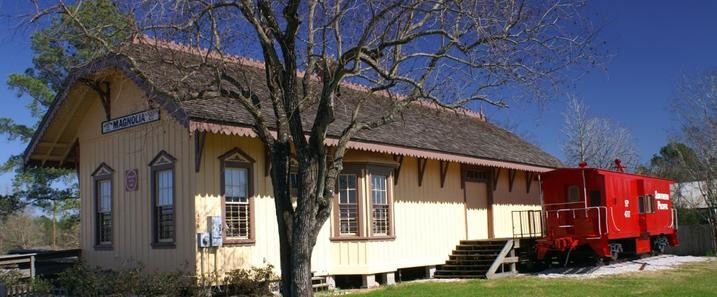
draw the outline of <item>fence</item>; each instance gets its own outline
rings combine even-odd
[[[666,253],[681,255],[685,255],[704,256],[713,253],[714,249],[714,240],[712,231],[709,225],[700,224],[698,225],[680,225],[678,231],[679,246],[675,247],[669,247],[666,251]]]

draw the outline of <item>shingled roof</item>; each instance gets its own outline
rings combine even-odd
[[[353,139],[351,148],[484,165],[540,171],[562,166],[561,162],[534,145],[470,112],[448,110],[422,104],[410,104],[396,121],[375,129],[360,132]],[[160,46],[138,43],[126,50],[123,54],[103,57],[73,72],[68,82],[68,89],[77,79],[108,68],[121,70],[147,92],[148,96],[158,102],[181,123],[192,130],[200,130],[252,136],[253,117],[235,100],[224,97],[205,98],[189,95],[205,88],[211,88],[211,71],[194,71],[190,75],[180,67],[188,62],[200,60],[196,53],[186,49],[178,51],[176,46]],[[336,121],[330,125],[328,133],[330,137],[337,137],[350,121],[353,108],[360,97],[366,99],[361,108],[361,117],[366,120],[380,117],[397,102],[385,96],[368,93],[355,85],[341,86],[341,92],[336,109]],[[233,57],[226,67],[241,78],[244,83],[251,87],[252,94],[265,101],[268,93],[261,63]],[[38,135],[52,116],[55,105],[60,104],[66,93],[61,93],[42,122]],[[270,104],[262,104],[270,124],[274,122]],[[305,126],[309,129],[314,112],[304,113]],[[26,150],[25,162],[29,161],[28,153],[36,141],[37,135]],[[306,110],[312,111],[309,105]]]

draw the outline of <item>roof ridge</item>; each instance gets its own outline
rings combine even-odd
[[[264,70],[266,65],[262,61],[244,56],[232,55],[221,55],[216,52],[211,52],[207,49],[184,44],[171,40],[166,40],[153,37],[144,34],[135,37],[132,41],[133,44],[146,44],[158,46],[169,49],[193,55],[205,55],[211,58],[257,68]],[[418,99],[413,101],[417,105],[428,108],[441,111],[461,113],[467,116],[486,122],[486,115],[482,112],[476,112],[464,107],[449,108],[441,106],[433,101],[422,99]],[[343,87],[347,87],[353,90],[374,94],[392,99],[405,100],[406,96],[402,94],[385,90],[376,91],[372,90],[367,86],[357,83],[348,81],[345,81],[340,84]],[[303,71],[297,69],[297,75],[303,77],[307,74]],[[320,77],[311,75],[310,79],[320,81]]]

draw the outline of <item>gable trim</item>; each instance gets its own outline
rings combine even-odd
[[[65,81],[62,91],[56,95],[54,100],[45,115],[42,119],[38,128],[23,154],[24,167],[30,165],[32,152],[36,149],[40,140],[44,135],[51,122],[55,117],[59,109],[66,100],[70,91],[74,86],[79,85],[87,87],[85,84],[77,84],[87,77],[102,70],[118,70],[136,84],[140,89],[144,91],[148,99],[155,102],[182,125],[188,128],[188,118],[186,113],[173,98],[161,92],[156,88],[133,66],[133,62],[125,56],[118,54],[107,56],[94,60],[88,64],[73,70]]]

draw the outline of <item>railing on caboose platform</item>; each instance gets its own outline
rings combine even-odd
[[[543,237],[545,232],[544,227],[542,214],[542,210],[522,210],[518,211],[512,211],[512,222],[513,238],[534,238]]]
[[[605,206],[593,206],[581,208],[566,208],[547,210],[544,211],[546,225],[551,226],[550,233],[560,229],[565,234],[587,236],[586,239],[599,238],[608,233],[608,220],[610,216],[608,210]]]
[[[608,221],[611,216],[605,206],[593,206],[584,208],[564,208],[544,210],[530,210],[512,211],[512,222],[513,238],[534,238],[543,237],[549,233],[552,235],[556,232],[566,235],[578,235],[583,236],[587,239],[598,238],[608,234]]]

